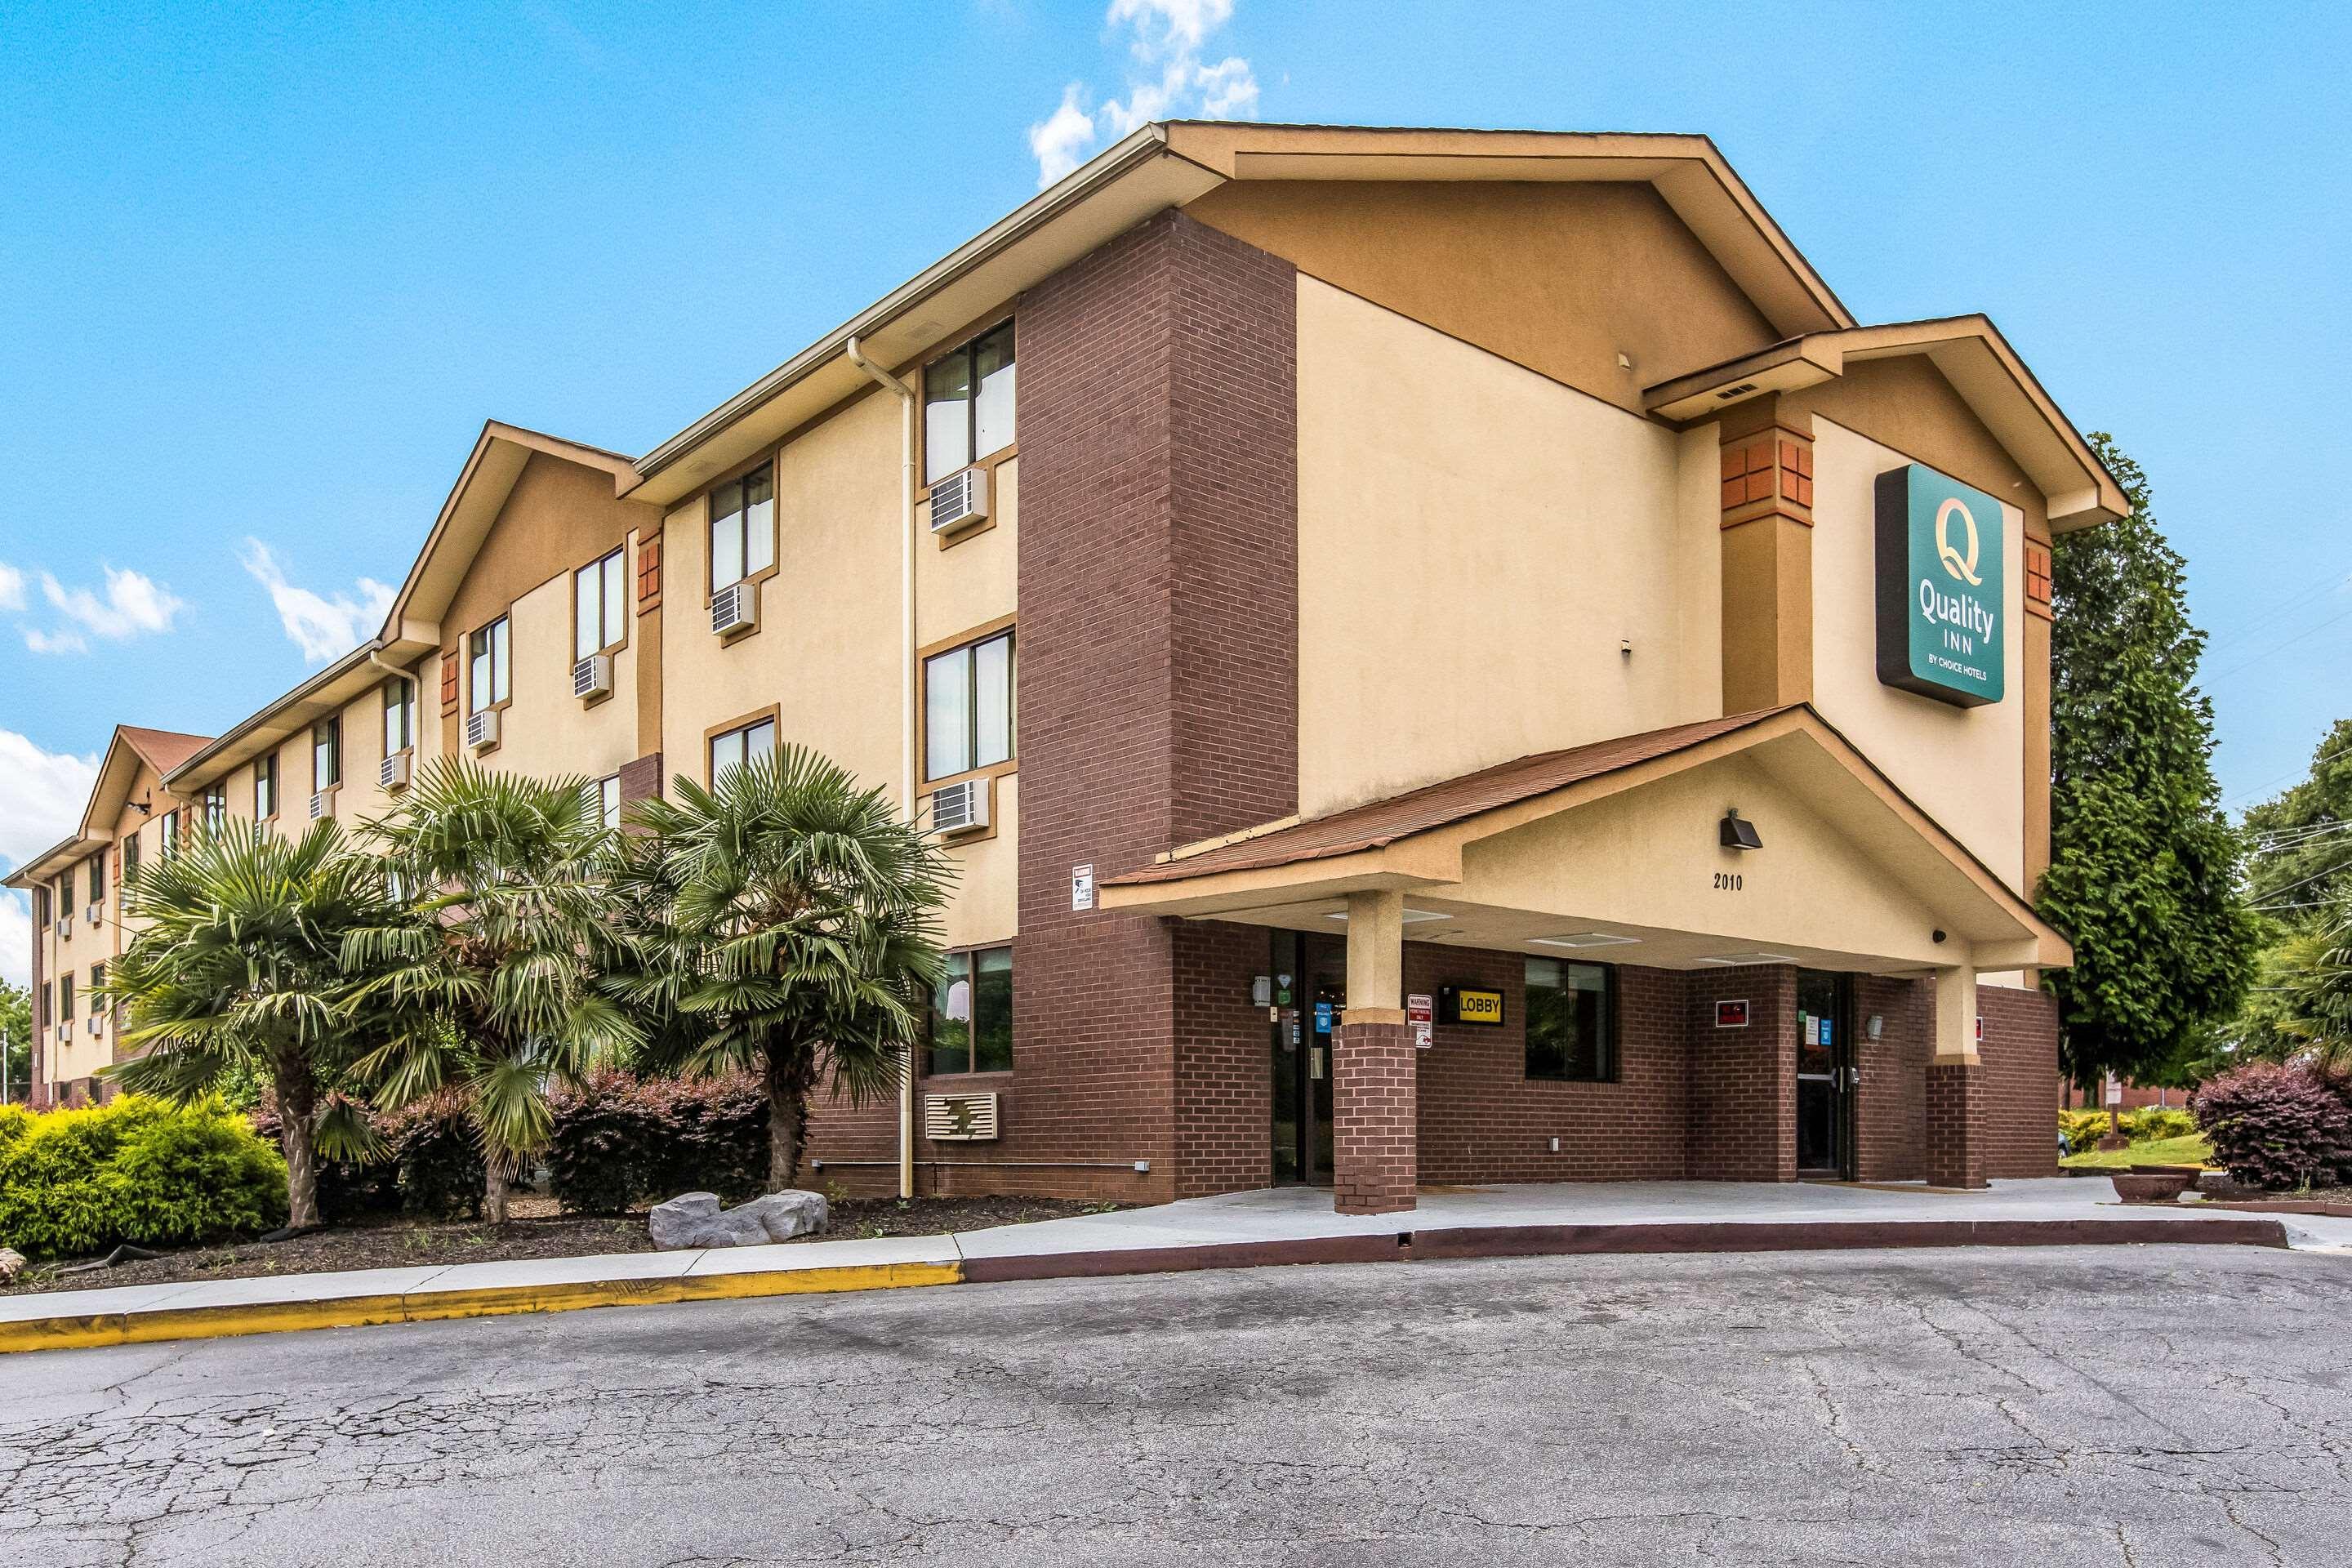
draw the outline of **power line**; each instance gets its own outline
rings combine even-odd
[[[2352,618],[2352,609],[2347,609],[2306,630],[2246,660],[2218,675],[2204,678],[2201,684],[2209,688],[2255,667],[2300,642],[2347,618]]]
[[[2283,780],[2294,777],[2296,773],[2303,770],[2292,769],[2260,784],[2225,798],[2223,804],[2226,807],[2232,801],[2242,799],[2248,795],[2265,793],[2269,788]],[[2308,766],[2308,771],[2314,773],[2327,763],[2352,752],[2352,745],[2347,745],[2315,759]]]

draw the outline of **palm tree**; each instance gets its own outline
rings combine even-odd
[[[547,1090],[640,1045],[642,1032],[595,981],[615,949],[604,908],[611,838],[583,797],[583,779],[544,781],[487,772],[469,761],[446,759],[425,770],[396,810],[366,828],[410,900],[394,920],[349,934],[343,951],[352,966],[376,972],[352,999],[393,1019],[385,1042],[354,1065],[387,1105],[406,1104],[447,1089],[457,1089],[480,1142],[486,1163],[485,1216],[495,1225],[507,1219],[509,1187],[525,1158],[545,1147],[552,1127]]]
[[[319,1226],[318,1155],[357,1159],[373,1152],[373,1133],[349,1099],[327,1092],[341,1080],[373,1021],[349,1001],[357,985],[341,963],[345,934],[386,921],[394,909],[376,861],[350,848],[334,821],[326,819],[292,842],[245,821],[188,835],[175,851],[141,867],[122,889],[125,921],[145,923],[110,969],[96,1002],[125,1008],[128,1023],[119,1043],[142,1052],[106,1069],[123,1089],[184,1103],[211,1093],[241,1068],[267,1079],[275,1089],[289,1179],[289,1229]]]
[[[615,906],[637,910],[631,937],[638,977],[622,994],[651,1018],[672,1021],[656,1038],[672,1062],[699,1075],[747,1069],[761,1075],[770,1104],[770,1191],[783,1191],[797,1177],[811,1093],[822,1080],[856,1104],[894,1089],[919,1026],[919,1006],[944,971],[937,922],[951,872],[943,852],[918,828],[900,820],[882,789],[862,789],[848,771],[806,748],[789,747],[730,769],[709,790],[680,776],[673,802],[646,800],[634,808],[633,824],[652,836],[625,855]]]

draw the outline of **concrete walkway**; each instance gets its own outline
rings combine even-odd
[[[598,1256],[177,1283],[0,1298],[0,1352],[633,1304],[1189,1268],[1548,1253],[1788,1250],[1854,1247],[2169,1241],[2262,1242],[2352,1254],[2352,1220],[2214,1212],[2195,1205],[2121,1206],[2104,1180],[2056,1178],[2001,1183],[1968,1194],[1911,1186],[1684,1183],[1571,1184],[1425,1189],[1412,1213],[1357,1217],[1334,1214],[1328,1190],[1275,1189],[1192,1199],[1158,1206],[924,1237],[829,1240],[740,1248]]]

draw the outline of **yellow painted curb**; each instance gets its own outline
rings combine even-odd
[[[329,1300],[53,1317],[0,1323],[0,1353],[222,1337],[306,1330],[703,1300],[735,1300],[792,1294],[859,1291],[954,1284],[962,1281],[961,1265],[950,1262],[806,1268],[541,1285],[520,1285],[351,1297]]]

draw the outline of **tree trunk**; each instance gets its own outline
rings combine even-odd
[[[764,1073],[770,1112],[771,1161],[767,1190],[772,1194],[790,1189],[795,1182],[805,1137],[809,1078],[803,1052],[781,1051],[772,1047],[767,1056]]]
[[[276,1077],[280,1119],[281,1148],[287,1163],[289,1204],[288,1226],[298,1230],[321,1225],[317,1195],[318,1170],[315,1146],[316,1084],[308,1061],[290,1053],[279,1058]]]
[[[495,1154],[486,1156],[486,1180],[484,1198],[484,1216],[487,1223],[493,1225],[503,1225],[508,1222],[509,1180],[505,1162]]]

